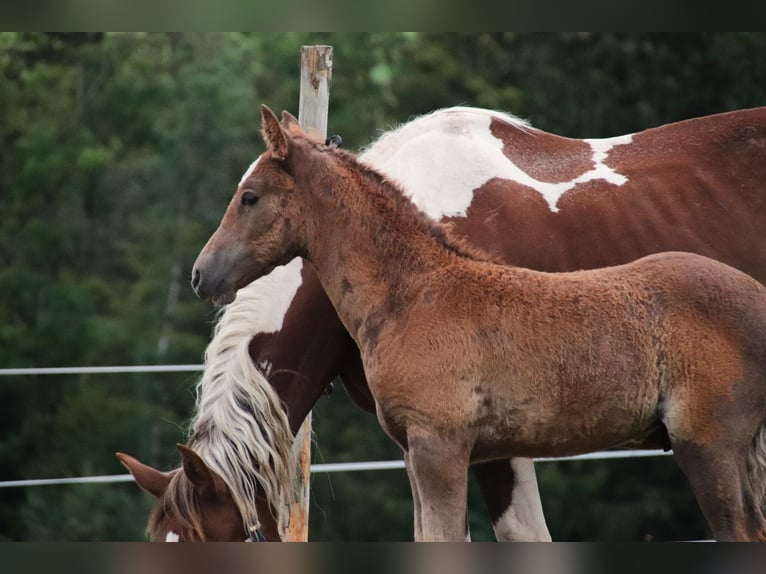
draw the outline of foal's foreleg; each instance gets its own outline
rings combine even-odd
[[[412,494],[414,522],[413,526],[414,538],[415,541],[422,539],[421,516],[421,507],[417,484],[410,462],[409,453],[404,451],[403,456],[407,473],[409,480]]]
[[[413,484],[413,500],[417,497],[420,509],[420,533],[416,532],[415,541],[465,541],[466,529],[467,472],[469,459],[469,449],[461,443],[448,440],[434,433],[426,432],[409,432],[408,437],[407,465]]]

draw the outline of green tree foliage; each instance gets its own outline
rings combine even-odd
[[[570,137],[609,137],[684,118],[766,103],[766,36],[759,34],[374,34],[82,34],[0,33],[0,367],[200,362],[215,317],[211,309],[195,299],[186,282],[195,256],[217,224],[241,174],[261,149],[258,104],[297,111],[300,45],[324,43],[335,47],[329,131],[342,134],[348,148],[358,148],[410,117],[449,105],[472,105],[500,109],[531,120],[538,127]],[[194,374],[36,377],[0,378],[0,479],[122,473],[112,452],[126,450],[164,469],[178,463],[174,448],[193,409]],[[538,465],[543,499],[553,537],[566,540],[676,539],[706,536],[704,523],[682,476],[670,458],[602,463],[563,463]],[[132,484],[0,489],[0,540],[141,540],[150,500]],[[389,471],[313,477],[311,537],[318,540],[407,540],[411,535],[411,502],[404,472]],[[372,417],[359,413],[339,392],[315,410],[316,461],[394,459],[398,453]],[[474,488],[470,516],[476,539],[493,537]]]
[[[243,165],[252,160],[258,127],[253,71],[261,60],[258,40],[237,35],[26,35],[3,36],[2,139],[0,270],[2,366],[43,366],[199,362],[208,334],[211,312],[197,301],[185,284],[194,255],[220,217]],[[4,379],[0,392],[12,415],[0,422],[3,476],[9,478],[118,472],[112,452],[131,450],[162,467],[173,461],[171,446],[184,435],[178,425],[192,413],[191,377],[86,377]],[[4,504],[2,532],[15,539],[33,539],[47,530],[20,519]],[[137,492],[99,507],[89,500],[80,510],[83,521],[102,513],[116,515],[109,505],[122,504],[127,513],[143,495]],[[27,504],[57,506],[59,491],[41,490],[28,493]],[[143,524],[134,521],[123,537],[141,539]],[[19,504],[24,491],[3,491],[10,503]],[[95,526],[85,538],[99,538],[107,534]],[[70,511],[78,498],[68,497]]]

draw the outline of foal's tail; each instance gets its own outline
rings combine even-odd
[[[766,423],[760,427],[753,440],[750,451],[747,458],[747,468],[749,484],[757,506],[762,507],[766,498]]]

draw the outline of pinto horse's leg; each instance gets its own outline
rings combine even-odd
[[[416,535],[416,541],[465,541],[466,527],[466,516],[467,478],[469,455],[469,447],[456,441],[451,441],[431,432],[408,432],[408,452],[406,458],[407,468],[414,482],[413,497],[417,496],[420,510],[420,535]]]
[[[486,505],[497,541],[552,541],[546,524],[539,493],[533,459],[514,458],[475,464],[471,467]]]

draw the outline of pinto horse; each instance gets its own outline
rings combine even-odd
[[[230,299],[237,290],[299,256],[312,262],[326,294],[359,349],[381,426],[403,451],[415,506],[415,540],[459,540],[464,537],[468,465],[513,456],[567,456],[641,441],[663,428],[717,540],[766,540],[766,522],[761,509],[766,484],[766,287],[745,273],[711,259],[688,253],[662,253],[620,266],[566,273],[549,273],[498,264],[421,213],[394,183],[347,152],[313,141],[288,114],[283,127],[269,108],[262,106],[263,135],[268,148],[244,186],[234,196],[219,227],[198,256],[193,272],[195,292],[204,299]]]
[[[766,109],[746,110],[679,122],[627,136],[600,140],[574,140],[544,133],[506,115],[479,109],[451,108],[423,116],[382,137],[359,158],[381,170],[402,185],[412,200],[432,217],[453,222],[456,232],[506,261],[548,271],[563,271],[622,263],[659,250],[677,249],[700,252],[744,269],[762,282],[766,281],[766,255],[757,242],[766,227],[766,207],[761,189],[765,177]],[[238,490],[244,472],[238,461],[214,455],[214,442],[243,442],[227,422],[244,416],[231,399],[268,386],[263,371],[285,405],[290,426],[294,432],[328,383],[339,373],[353,398],[366,409],[374,408],[360,366],[359,353],[332,310],[310,266],[296,261],[281,271],[241,289],[235,301],[227,306],[206,355],[206,369],[200,384],[200,399],[195,427],[219,427],[219,433],[201,432],[190,443],[224,478],[232,491]],[[511,463],[496,461],[473,466],[498,539],[545,539],[547,535],[531,463],[522,458]],[[174,513],[197,517],[211,539],[242,539],[242,528],[231,532],[218,528],[202,508],[169,500],[194,492],[193,487],[156,490],[156,485],[167,483],[167,476],[143,465],[129,467],[145,490],[163,495],[149,526],[154,538],[164,539]],[[272,517],[261,508],[260,524],[267,529]],[[178,484],[190,482],[184,472],[175,472]],[[221,505],[231,500],[228,493],[221,492]],[[249,169],[240,183],[241,189],[253,172]],[[243,510],[254,507],[240,496]]]

